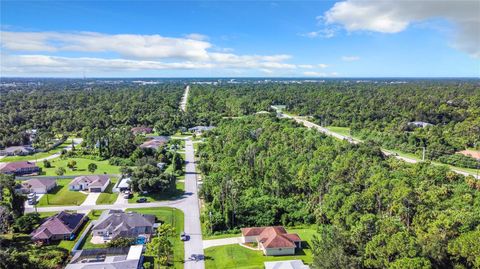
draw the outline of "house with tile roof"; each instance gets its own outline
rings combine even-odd
[[[153,129],[154,128],[142,126],[138,126],[140,127],[135,127],[131,128],[131,132],[135,135],[142,134],[148,134],[152,133]]]
[[[273,226],[269,227],[261,227],[243,228],[241,229],[242,235],[242,239],[243,243],[249,243],[256,242],[259,248],[263,251],[266,256],[294,255],[297,248],[301,248],[301,238],[296,234],[291,234],[287,232],[283,226]]]
[[[75,191],[79,191],[86,190],[92,192],[102,192],[106,189],[110,182],[110,180],[109,176],[105,175],[89,175],[87,176],[80,176],[73,179],[69,184],[69,190]]]
[[[84,222],[88,220],[88,218],[85,214],[77,213],[71,213],[63,211],[55,215],[50,217],[44,222],[36,229],[30,234],[33,241],[47,243],[52,241],[65,240],[73,240],[75,237],[77,232],[79,232]]]
[[[156,150],[164,146],[165,146],[168,141],[168,139],[157,138],[146,141],[139,146],[139,147],[143,149],[151,149]]]
[[[103,243],[119,237],[138,238],[140,235],[148,240],[153,232],[153,227],[155,223],[155,215],[143,214],[132,212],[125,212],[121,210],[108,210],[103,212],[99,219],[96,222],[92,230],[93,235],[92,240]]]
[[[55,188],[57,184],[55,179],[47,178],[32,178],[21,183],[21,189],[22,193],[32,193],[43,194],[48,193],[51,189]]]
[[[37,174],[41,171],[40,169],[35,163],[26,161],[21,161],[19,162],[0,163],[0,173],[7,174],[23,175],[30,174]]]

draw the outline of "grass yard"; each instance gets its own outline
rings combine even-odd
[[[163,223],[167,223],[172,225],[175,229],[176,234],[175,237],[171,238],[174,248],[174,267],[179,269],[183,268],[184,255],[184,243],[180,239],[180,234],[184,229],[184,216],[183,212],[177,209],[165,207],[158,207],[156,208],[132,209],[128,209],[125,211],[131,211],[140,213],[145,214],[150,214],[154,215]],[[146,255],[144,261],[153,263],[153,257]]]
[[[303,260],[304,263],[311,264],[313,260],[312,251],[312,239],[316,229],[308,228],[304,229],[286,229],[291,233],[298,233],[301,238],[305,241],[303,244],[303,249],[293,256],[279,256],[275,257],[271,256],[268,257],[263,255],[264,252],[248,249],[239,245],[230,245],[208,248],[205,250],[206,262],[206,268],[213,269],[221,269],[236,268],[249,269],[264,268],[264,261],[276,261],[298,259]]]
[[[82,204],[85,199],[86,199],[87,195],[77,191],[72,191],[68,190],[68,185],[72,179],[57,179],[57,186],[49,193],[42,196],[37,205],[38,207],[47,206],[71,205],[78,205]]]
[[[52,160],[51,161],[52,168],[44,168],[43,162],[38,163],[38,166],[42,168],[42,174],[49,176],[56,176],[55,170],[60,167],[64,167],[66,171],[65,175],[86,175],[91,174],[87,168],[89,163],[95,163],[98,168],[93,174],[120,174],[119,168],[121,167],[110,165],[107,160],[103,161],[99,161],[81,158],[73,158],[63,159],[57,158]],[[71,160],[75,160],[77,162],[76,169],[72,171],[67,167],[67,163]]]
[[[112,190],[113,188],[116,184],[118,180],[118,178],[114,177],[112,177],[110,183],[107,187],[104,192],[101,193],[96,202],[96,204],[112,204],[116,201],[119,194],[118,192],[116,193],[115,194]]]
[[[142,194],[138,192],[133,193],[132,197],[128,199],[129,204],[130,203],[136,203],[137,199],[142,198],[146,198],[148,202],[152,202],[169,200],[173,200],[177,199],[184,194],[185,186],[186,185],[182,182],[177,182],[176,185],[176,190],[172,192],[160,193],[152,193]]]
[[[65,142],[50,150],[45,152],[39,152],[31,155],[21,156],[8,156],[0,160],[3,162],[9,162],[28,161],[35,161],[35,160],[43,158],[48,157],[56,153],[58,153],[64,148],[71,144],[72,139],[67,139]]]

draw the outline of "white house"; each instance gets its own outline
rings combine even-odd
[[[55,179],[43,178],[35,178],[21,182],[21,191],[24,193],[30,193],[45,194],[56,186],[56,181]]]
[[[110,182],[110,178],[106,175],[91,175],[89,176],[80,176],[73,179],[69,184],[69,190],[76,191],[87,190],[91,192],[102,192],[106,189]]]

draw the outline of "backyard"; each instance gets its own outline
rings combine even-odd
[[[177,209],[166,207],[158,207],[156,208],[134,209],[128,209],[125,211],[131,211],[140,213],[145,214],[151,214],[156,216],[157,220],[163,223],[171,224],[175,229],[175,236],[170,240],[173,244],[174,250],[174,267],[179,269],[183,268],[184,252],[184,243],[180,239],[180,234],[184,229],[184,216],[183,212]],[[145,262],[151,262],[153,265],[153,256],[149,256],[145,255]]]
[[[237,244],[223,246],[213,247],[205,249],[206,263],[206,268],[215,269],[239,268],[246,269],[263,268],[264,264],[263,263],[267,261],[276,261],[298,259],[302,260],[305,264],[311,264],[313,259],[311,247],[312,245],[312,240],[316,230],[312,228],[295,228],[293,229],[287,229],[289,233],[297,233],[304,241],[302,250],[298,251],[296,255],[290,256],[264,256],[262,251],[248,249]]]
[[[39,162],[38,166],[42,168],[42,175],[52,176],[56,175],[55,171],[60,167],[63,167],[66,171],[64,175],[85,175],[92,174],[92,173],[87,170],[89,163],[93,163],[97,165],[97,169],[95,170],[93,174],[119,174],[120,167],[111,165],[108,162],[108,160],[102,161],[98,161],[89,159],[81,158],[73,158],[63,159],[57,158],[50,161],[51,163],[51,168],[45,168],[43,162]],[[67,163],[71,160],[76,161],[76,169],[72,170],[67,167]]]
[[[38,207],[47,206],[72,205],[78,205],[82,204],[85,199],[86,199],[87,195],[77,191],[71,191],[68,189],[68,185],[72,179],[57,179],[57,186],[53,189],[47,194],[43,195],[41,199],[39,200],[37,205]]]

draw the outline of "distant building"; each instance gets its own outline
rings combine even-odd
[[[157,163],[156,167],[157,165],[157,169],[158,167],[160,170],[164,170],[167,164],[163,162],[158,162],[160,163]]]
[[[76,252],[67,266],[66,269],[136,269],[142,268],[143,256],[143,245],[134,245],[126,248],[114,248],[92,249],[85,249]]]
[[[155,223],[155,215],[141,214],[134,212],[125,212],[121,210],[107,210],[109,211],[104,211],[93,227],[92,232],[94,238],[97,242],[101,241],[105,242],[121,237],[136,238],[140,236],[149,239],[153,231],[153,226]]]
[[[264,262],[265,268],[266,269],[307,269],[311,268],[309,266],[304,264],[303,261],[299,260],[287,260],[285,261],[280,261]]]
[[[12,147],[8,147],[2,150],[0,150],[0,156],[23,156],[31,154],[35,152],[35,150],[33,147],[29,146],[10,146]]]
[[[32,240],[38,242],[42,242],[47,243],[51,241],[66,240],[73,240],[80,229],[82,225],[88,218],[85,214],[75,213],[70,213],[63,211],[55,215],[50,217],[36,229],[31,233]]]
[[[243,243],[249,243],[254,242],[258,243],[259,248],[263,251],[266,256],[294,255],[297,248],[301,248],[301,240],[298,234],[288,234],[284,227],[280,226],[274,226],[272,227],[261,227],[243,228],[241,229],[242,235],[242,239]]]
[[[427,122],[417,121],[412,121],[414,122],[409,122],[408,125],[412,127],[424,128],[429,126],[433,126],[433,124]]]
[[[456,153],[458,153],[475,159],[479,161],[480,161],[480,151],[470,150],[465,150],[461,151]]]
[[[88,176],[80,176],[73,179],[69,184],[69,190],[78,191],[87,190],[91,192],[103,192],[109,184],[110,180],[109,176],[105,175],[90,175]]]
[[[202,134],[204,132],[212,130],[216,127],[214,126],[196,126],[188,129],[190,133],[191,132],[197,134]]]
[[[141,126],[142,127],[137,127],[131,128],[131,132],[135,135],[142,134],[148,134],[152,133],[153,129],[153,128]]]
[[[130,190],[130,185],[131,179],[129,178],[124,178],[118,183],[117,187],[118,191],[123,192],[129,190]]]
[[[24,193],[32,193],[43,194],[48,193],[51,189],[55,188],[57,184],[55,179],[45,178],[35,178],[21,182],[21,191]]]
[[[40,168],[39,167],[34,164],[36,163],[26,161],[22,161],[20,162],[0,163],[0,173],[7,174],[23,175],[30,174],[36,174],[40,172]]]

